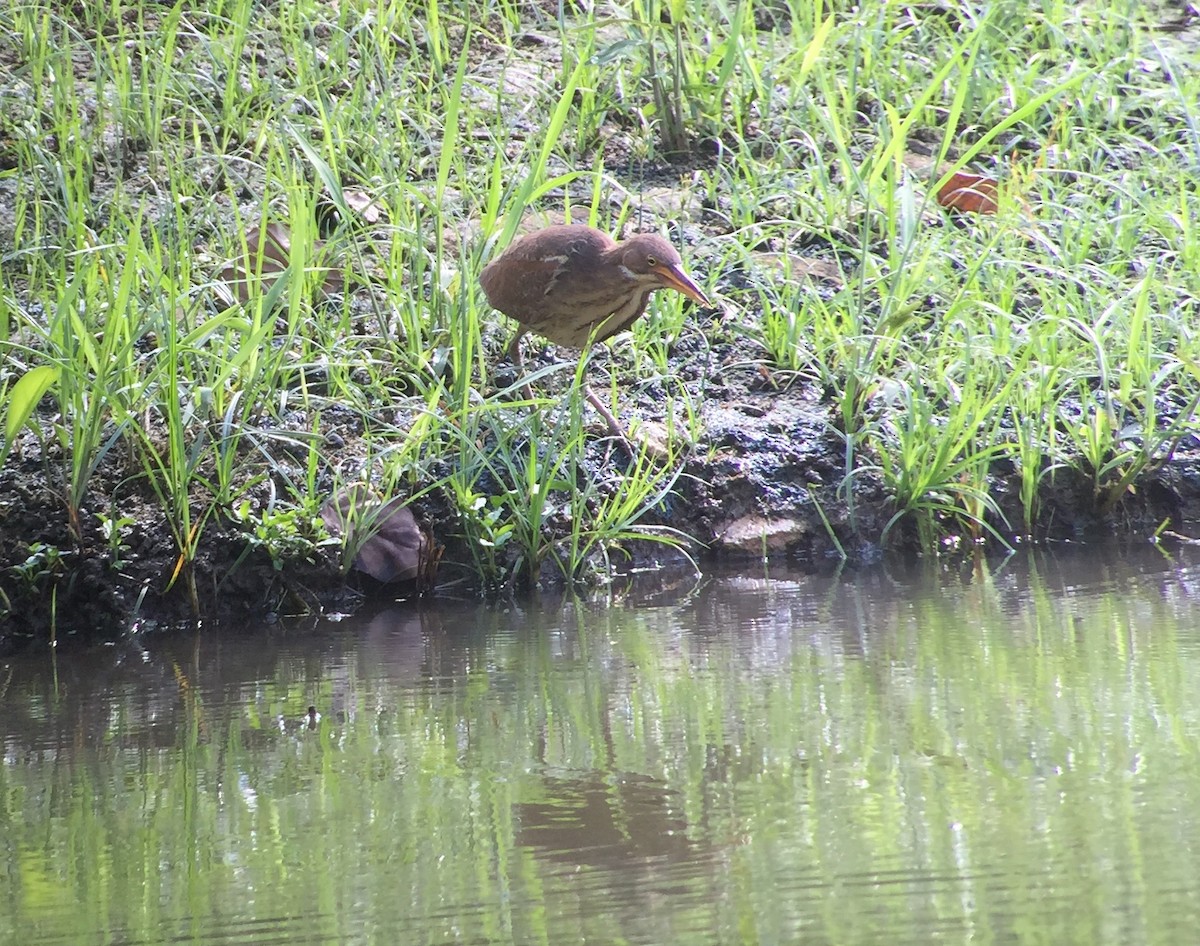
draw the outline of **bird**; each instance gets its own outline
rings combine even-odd
[[[656,233],[641,233],[619,242],[600,229],[578,224],[548,226],[520,237],[481,271],[480,282],[489,304],[518,323],[518,330],[509,347],[510,358],[518,368],[523,368],[519,342],[527,332],[537,333],[558,346],[581,349],[623,331],[644,314],[651,295],[658,289],[673,289],[701,306],[712,307],[709,299],[685,270],[680,254],[670,242]],[[584,395],[605,419],[615,436],[628,446],[621,426],[586,383]]]

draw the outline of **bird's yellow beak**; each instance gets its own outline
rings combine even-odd
[[[704,293],[681,267],[660,263],[651,269],[663,282],[665,286],[676,290],[688,298],[703,306],[711,308],[712,304]]]

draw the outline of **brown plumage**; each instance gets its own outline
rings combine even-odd
[[[510,356],[521,367],[520,339],[529,330],[556,344],[581,349],[591,340],[604,340],[628,327],[644,313],[651,295],[656,289],[670,288],[703,305],[711,305],[705,295],[684,270],[680,255],[668,241],[656,234],[639,234],[619,243],[600,230],[580,225],[556,225],[523,236],[484,268],[479,279],[490,304],[520,324],[510,347]],[[635,453],[616,417],[586,383],[582,391],[632,458]],[[534,399],[526,383],[526,397]]]
[[[703,305],[711,305],[703,292],[685,272],[680,255],[667,240],[656,234],[639,234],[619,243],[600,230],[580,225],[556,225],[523,236],[484,268],[479,280],[490,304],[521,325],[510,350],[515,360],[520,362],[519,339],[529,330],[558,345],[582,349],[591,337],[601,341],[627,328],[645,312],[650,295],[657,289],[670,288]]]

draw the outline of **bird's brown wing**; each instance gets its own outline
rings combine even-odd
[[[551,305],[546,298],[546,288],[556,281],[563,264],[560,260],[523,254],[504,254],[482,271],[480,281],[489,302],[498,310],[522,323],[532,326],[537,315]]]
[[[581,226],[551,227],[519,240],[482,272],[480,281],[492,306],[554,343],[579,348],[587,342],[594,324],[606,318],[613,311],[611,285],[606,286],[598,263],[614,243],[604,233]]]

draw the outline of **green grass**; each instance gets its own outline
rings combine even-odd
[[[568,202],[601,226],[686,224],[699,239],[688,262],[735,316],[710,327],[706,349],[737,350],[727,364],[818,382],[827,395],[829,428],[843,439],[844,532],[860,529],[854,496],[864,476],[878,477],[893,505],[883,542],[910,526],[928,549],[948,535],[999,539],[1038,534],[1045,491],[1061,475],[1084,477],[1103,516],[1196,430],[1200,353],[1195,326],[1200,285],[1200,73],[1195,52],[1148,27],[1142,6],[1014,3],[971,10],[870,3],[835,9],[803,0],[617,3],[598,14],[499,0],[450,5],[384,0],[264,5],[251,2],[60,4],[3,0],[0,11],[0,180],[6,222],[0,226],[0,407],[6,418],[0,465],[37,458],[81,549],[90,517],[121,522],[127,496],[151,496],[176,541],[180,575],[200,608],[191,570],[210,522],[311,521],[318,496],[357,479],[396,484],[452,509],[469,566],[482,584],[503,586],[554,561],[569,579],[607,569],[608,551],[638,537],[680,540],[643,522],[668,496],[688,457],[599,462],[570,371],[546,372],[533,405],[491,377],[511,328],[483,300],[476,274],[534,207],[558,217]],[[677,298],[663,298],[608,359],[622,392],[656,384],[670,392],[689,439],[703,447],[704,391],[675,383],[671,341],[694,333]],[[1006,185],[996,216],[949,216],[930,197],[952,169],[990,173]],[[252,230],[281,222],[291,231],[290,264],[281,279],[259,281]],[[682,219],[645,217],[639,210],[650,172],[694,195]],[[221,301],[219,272],[232,261],[251,277],[244,305]],[[841,279],[820,289],[789,261],[816,255],[832,262]],[[350,414],[360,439],[336,449],[325,446],[326,416]],[[994,489],[997,469],[1015,469],[1020,512],[1006,516]],[[88,501],[102,463],[118,469],[102,496]],[[348,209],[355,194],[370,197],[377,219]],[[346,291],[322,293],[332,271]]]

